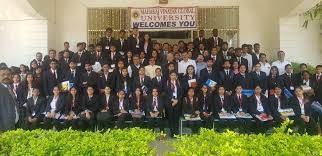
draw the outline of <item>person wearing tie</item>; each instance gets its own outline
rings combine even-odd
[[[142,127],[143,125],[143,120],[145,117],[145,111],[146,107],[145,98],[143,98],[142,88],[136,88],[135,90],[130,97],[130,101],[129,99],[130,105],[130,111],[132,118],[134,127]]]
[[[218,76],[217,75],[218,72],[217,71],[213,66],[214,63],[212,58],[210,58],[207,60],[207,64],[206,68],[202,69],[200,72],[199,84],[203,84],[209,79],[213,80],[214,81],[216,80]]]
[[[100,102],[99,99],[98,95],[94,94],[94,87],[90,86],[89,85],[86,89],[86,93],[87,94],[83,95],[81,103],[81,112],[79,116],[80,116],[80,126],[83,131],[88,130],[88,129],[93,131],[95,128],[95,117],[98,111],[99,103]]]
[[[142,40],[139,34],[139,29],[136,27],[134,27],[132,31],[132,35],[128,37],[127,42],[128,40],[128,50],[132,51],[135,54],[139,54],[140,50],[140,43]]]
[[[250,73],[250,74],[252,78],[253,83],[254,87],[256,85],[260,85],[262,89],[262,93],[267,95],[269,94],[266,94],[267,88],[267,80],[266,73],[262,71],[261,70],[261,65],[260,63],[256,63],[254,67],[255,70]]]
[[[117,118],[116,124],[115,128],[124,128],[125,124],[125,121],[130,119],[131,117],[129,113],[130,108],[130,104],[128,100],[125,96],[127,94],[123,91],[125,90],[119,90],[117,94],[117,98],[113,103],[113,112],[114,114]]]
[[[186,96],[189,86],[190,87],[196,88],[198,86],[196,86],[197,84],[196,83],[197,77],[195,73],[195,69],[193,65],[189,65],[186,70],[185,74],[184,75],[181,79],[180,81],[182,85],[183,91],[183,96]],[[191,81],[195,80],[194,81],[196,82],[192,82]],[[189,81],[192,83],[189,84]]]
[[[172,71],[169,76],[169,79],[164,86],[165,96],[166,102],[166,109],[168,117],[167,117],[169,125],[171,138],[172,137],[174,137],[174,135],[178,135],[179,131],[179,117],[181,114],[181,105],[182,101],[183,93],[182,87],[177,77],[178,76],[176,72]]]
[[[195,89],[193,88],[189,88],[187,91],[187,95],[188,96],[184,97],[182,104],[182,113],[184,118],[184,115],[190,115],[191,119],[192,118],[198,117],[200,112],[199,110],[199,106],[198,104],[199,100],[195,95]],[[187,126],[188,128],[189,126],[194,134],[198,133],[199,128],[201,124],[200,121],[189,121],[187,122]]]
[[[198,49],[201,42],[202,43],[205,45],[206,43],[205,35],[205,31],[202,29],[200,29],[198,34],[199,36],[193,40],[193,43],[194,49]]]
[[[63,58],[58,61],[59,65],[59,70],[62,71],[66,71],[68,69],[70,61],[71,61],[70,56],[70,55],[69,51],[65,51],[63,54]]]
[[[15,130],[15,125],[18,121],[19,120],[18,107],[18,103],[16,98],[12,90],[11,83],[12,85],[12,73],[10,69],[6,67],[1,67],[0,70],[0,120],[0,133],[11,130]]]
[[[86,70],[82,75],[80,79],[81,85],[81,89],[82,87],[84,92],[88,86],[90,86],[94,88],[96,91],[97,87],[98,79],[98,74],[92,70],[92,65],[90,63],[86,63],[85,66],[85,70]]]
[[[115,43],[114,42],[114,38],[112,36],[113,31],[112,28],[107,28],[105,32],[105,36],[100,39],[99,44],[102,45],[103,51],[104,51],[108,52],[110,49],[111,44]]]
[[[117,51],[121,53],[124,53],[128,51],[127,43],[127,39],[125,38],[126,36],[126,32],[123,28],[122,30],[120,30],[119,34],[119,38],[116,42]]]
[[[240,65],[239,69],[239,73],[234,76],[234,86],[236,87],[238,85],[242,85],[243,89],[253,89],[254,87],[251,75],[248,73],[246,73],[246,69],[247,70],[245,65]]]
[[[164,102],[161,96],[159,95],[158,88],[153,88],[152,90],[152,94],[149,96],[148,96],[146,104],[147,114],[146,114],[148,122],[149,128],[160,128],[161,131],[163,131],[164,127],[163,116],[164,118]]]
[[[201,91],[198,96],[199,113],[200,117],[204,122],[203,128],[204,127],[209,128],[209,129],[213,127],[213,123],[214,117],[213,113],[214,111],[214,107],[212,103],[212,96],[208,87],[209,86],[203,85],[202,84]]]
[[[37,88],[33,88],[32,93],[32,97],[28,98],[26,108],[26,113],[27,127],[29,130],[33,130],[37,128],[39,128],[40,124],[41,120],[42,122],[45,115],[42,113],[45,111],[46,103],[46,99],[38,95],[40,95],[40,90]]]
[[[218,46],[221,48],[223,44],[223,39],[218,36],[219,32],[218,33],[218,29],[214,29],[212,30],[213,36],[208,39],[208,49],[210,50],[215,47]]]
[[[233,90],[233,82],[234,74],[232,70],[230,70],[231,66],[230,62],[229,60],[225,60],[223,65],[224,69],[223,70],[219,72],[219,78],[220,76],[219,83],[219,84],[223,85],[228,93],[231,94]]]
[[[106,130],[106,128],[112,128],[113,122],[112,124],[113,118],[113,103],[116,99],[117,98],[113,95],[111,93],[112,89],[108,86],[107,85],[104,89],[104,91],[100,99],[100,102],[99,111],[97,114],[98,129],[101,130]]]
[[[36,58],[31,61],[30,64],[30,69],[32,69],[32,62],[37,62],[35,63],[39,66],[37,67],[42,67],[43,65],[43,56],[41,52],[37,52],[36,54]]]
[[[281,109],[286,109],[290,108],[289,104],[289,100],[287,98],[282,92],[282,87],[277,85],[274,89],[274,94],[268,97],[270,98],[268,98],[270,110],[274,119],[274,120],[277,124],[278,125],[282,125],[280,124],[288,118],[288,116],[286,116],[281,113],[280,112]]]
[[[225,95],[225,90],[224,86],[220,85],[218,88],[218,95],[216,95],[214,96],[215,110],[215,117],[219,118],[219,114],[222,115],[226,115],[224,114],[230,113],[232,112],[231,99],[229,95]]]
[[[146,76],[145,73],[145,69],[142,65],[139,69],[139,73],[138,77],[134,77],[133,80],[132,89],[139,88],[141,88],[143,92],[143,96],[146,97],[148,93],[149,94],[151,90],[150,91],[152,83],[150,77]],[[132,90],[133,92],[135,91],[133,90]]]
[[[316,135],[317,133],[317,127],[316,122],[312,116],[312,113],[313,111],[311,106],[312,102],[310,98],[304,95],[304,92],[302,87],[296,87],[295,90],[295,95],[294,97],[290,99],[290,105],[292,108],[295,114],[295,126],[298,127],[298,131],[300,134],[304,134],[306,132],[311,135]]]
[[[233,61],[237,61],[239,65],[245,65],[248,72],[248,60],[242,57],[242,49],[240,48],[236,48],[235,51],[235,58],[234,56]]]
[[[44,72],[43,79],[43,83],[45,95],[46,96],[52,95],[53,93],[52,91],[55,86],[59,85],[62,81],[62,77],[61,73],[58,69],[57,66],[57,62],[56,60],[52,60],[50,63],[50,69]]]
[[[293,69],[291,65],[292,64],[287,64],[285,67],[285,73],[280,76],[280,79],[282,86],[289,90],[293,95],[295,88],[297,84],[296,82],[296,78],[293,73]]]
[[[64,105],[64,96],[62,95],[60,95],[60,89],[58,86],[54,86],[52,91],[53,93],[52,95],[48,97],[47,103],[45,111],[46,114],[44,120],[44,125],[45,129],[49,129],[47,130],[54,128],[54,127],[59,130],[63,128],[61,124],[60,123],[61,120],[63,120],[62,118],[64,111],[65,106]]]
[[[156,68],[155,70],[156,76],[151,80],[152,82],[152,88],[158,88],[158,91],[161,95],[163,92],[163,88],[164,80],[165,82],[163,75],[162,77],[162,73],[161,68]]]
[[[98,79],[98,87],[100,91],[100,93],[104,93],[106,87],[109,86],[107,87],[112,87],[112,73],[110,73],[110,68],[108,64],[103,64],[102,67],[103,71],[100,75]]]
[[[75,130],[80,128],[79,123],[79,114],[81,110],[81,97],[76,87],[72,87],[69,91],[67,95],[66,97],[65,95],[65,108],[64,112],[66,116],[65,117],[65,122],[64,120],[65,126],[66,127],[73,127],[71,128]]]

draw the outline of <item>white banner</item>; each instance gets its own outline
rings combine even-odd
[[[130,24],[131,28],[137,27],[141,30],[172,30],[170,29],[176,30],[180,29],[183,30],[192,29],[196,29],[197,27],[197,8],[195,7],[154,7],[150,8],[131,8],[129,9],[130,13]]]

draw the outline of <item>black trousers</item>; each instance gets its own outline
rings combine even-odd
[[[100,112],[98,113],[96,118],[97,118],[98,129],[101,130],[105,129],[106,128],[112,128],[113,124],[113,113],[110,111],[106,111],[108,112]]]
[[[148,128],[152,129],[156,128],[160,128],[161,132],[162,130],[163,132],[165,127],[164,118],[160,117],[156,118],[153,118],[149,116],[145,117],[147,118],[148,123],[147,127],[148,125]]]
[[[48,130],[53,128],[54,127],[58,130],[59,130],[63,129],[63,125],[61,123],[62,120],[58,119],[49,118],[45,117],[44,120],[44,128]]]
[[[294,124],[299,128],[299,132],[300,134],[304,134],[306,130],[306,132],[310,135],[313,135],[317,134],[317,125],[314,119],[310,116],[308,124],[307,122],[304,122],[304,120],[300,118],[295,118]]]
[[[172,137],[179,134],[179,109],[178,104],[174,107],[167,107],[167,118],[169,126],[170,132]]]
[[[64,127],[67,128],[71,127],[72,129],[77,130],[81,128],[81,127],[79,119],[75,119],[69,120],[65,119],[67,120],[64,120]]]
[[[85,116],[85,113],[84,115],[80,115],[80,117],[77,123],[78,123],[79,126],[82,131],[90,130],[93,131],[95,130],[95,115],[94,113],[90,113],[90,117],[88,120]]]
[[[203,122],[202,126],[209,129],[212,129],[213,127],[214,118],[213,115],[212,115],[208,117],[204,116],[201,112],[200,115],[201,120],[202,118],[202,124]]]
[[[34,130],[40,128],[41,128],[40,123],[41,122],[43,121],[44,117],[42,116],[38,117],[37,118],[37,119],[35,123],[30,123],[28,120],[28,118],[26,118],[26,128],[30,130]],[[36,117],[31,117],[34,118]]]
[[[129,113],[123,113],[119,116],[117,116],[117,119],[116,124],[117,128],[124,128],[125,126],[125,121],[127,120],[131,120],[131,117]]]

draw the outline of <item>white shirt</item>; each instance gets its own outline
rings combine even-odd
[[[195,60],[188,59],[186,62],[183,60],[178,63],[178,73],[181,74],[181,73],[185,74],[186,72],[187,67],[190,65],[194,66],[195,70],[195,72],[197,71],[196,64]]]
[[[252,70],[252,65],[253,67],[252,60],[252,55],[251,55],[247,53],[246,54],[242,54],[242,57],[246,59],[247,59],[248,63],[248,71],[251,72]]]
[[[157,110],[158,102],[157,97],[153,97],[153,103],[152,104],[154,104],[154,100],[155,102],[155,106],[153,105],[153,108],[154,106],[153,111],[155,112],[159,111]]]
[[[267,77],[270,73],[270,71],[271,67],[269,63],[265,63],[259,62],[261,65],[261,71],[265,72],[266,74]]]
[[[174,88],[173,97],[177,98],[177,89],[176,82],[170,82],[174,84]]]
[[[310,80],[305,81],[307,80],[303,80],[303,84],[307,86],[310,86]]]
[[[284,74],[285,72],[285,67],[287,64],[291,64],[291,62],[283,60],[285,61],[282,62],[279,60],[276,61],[275,60],[272,64],[272,66],[276,66],[278,68],[279,74],[280,75]]]
[[[121,110],[125,109],[124,108],[123,104],[124,100],[120,101],[122,100],[119,100],[119,109]]]
[[[130,65],[129,64],[128,69],[129,77],[132,77],[132,69]],[[136,65],[134,65],[138,70],[140,68],[140,64]]]
[[[254,96],[256,97],[257,105],[257,111],[262,112],[264,112],[264,110],[261,100],[260,102],[260,97],[258,96]]]
[[[298,98],[299,104],[300,104],[301,112],[302,115],[305,115],[304,100],[305,99],[302,99]]]
[[[58,95],[57,97],[53,97],[53,99],[50,104],[51,107],[50,112],[54,112],[56,109],[56,104],[58,99]]]

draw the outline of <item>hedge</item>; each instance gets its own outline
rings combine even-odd
[[[28,155],[36,156],[40,155],[45,156],[49,155],[54,156],[58,156],[62,155],[71,156],[88,155],[92,156],[105,155],[154,155],[156,151],[148,144],[157,139],[156,138],[157,134],[149,130],[135,128],[130,129],[120,130],[112,130],[104,133],[94,132],[82,132],[70,130],[66,130],[58,132],[56,131],[48,131],[44,130],[26,131],[21,130],[11,131],[0,135],[0,155],[6,155],[15,156]]]

